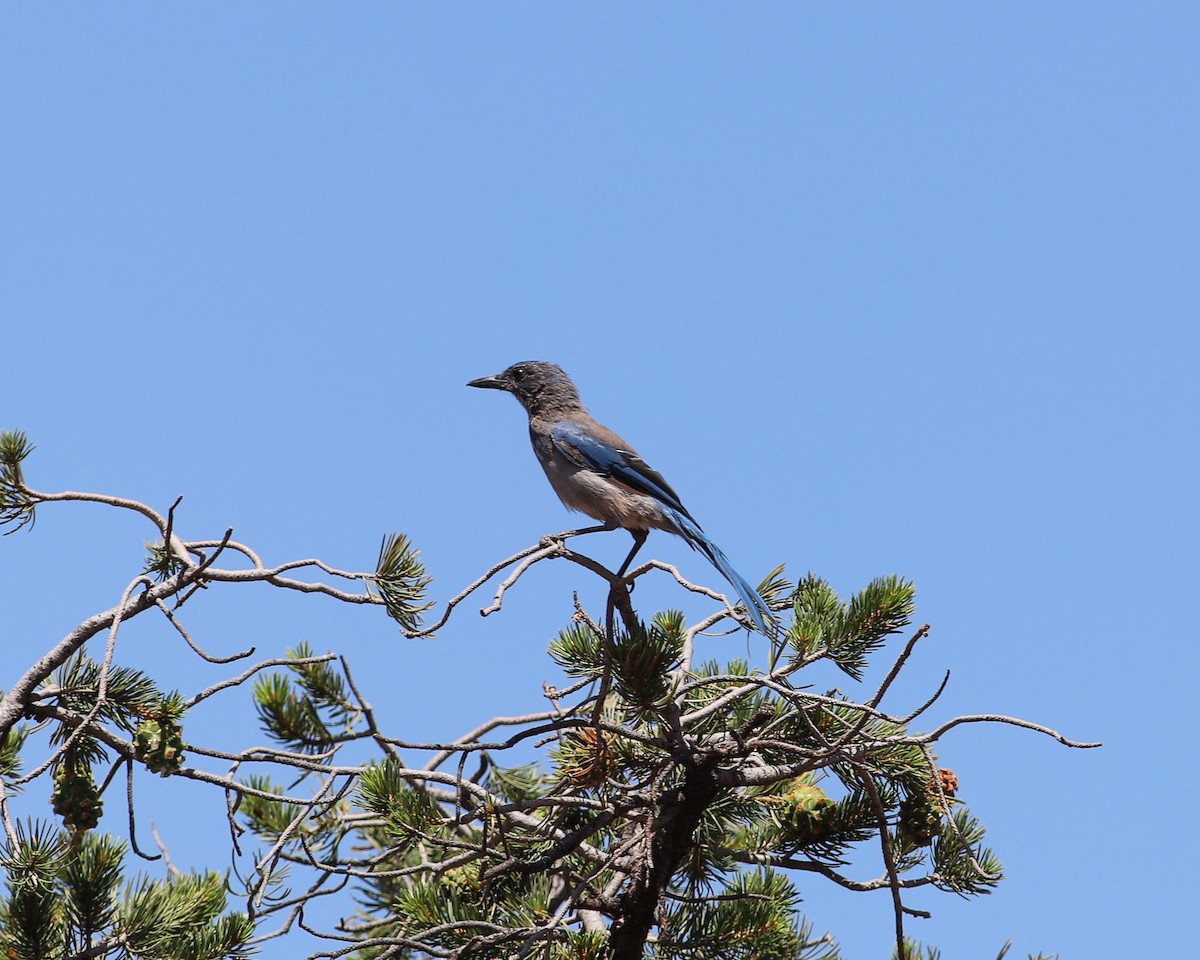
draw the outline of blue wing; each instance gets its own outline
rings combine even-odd
[[[678,534],[693,548],[703,553],[713,565],[737,591],[757,629],[769,636],[774,636],[778,628],[770,610],[759,594],[738,572],[727,558],[683,506],[677,494],[660,474],[648,465],[617,436],[599,425],[591,428],[576,422],[558,420],[550,429],[551,440],[558,451],[579,466],[619,481],[634,490],[660,502]]]
[[[692,519],[676,493],[662,476],[647,464],[615,435],[605,437],[597,430],[590,430],[576,422],[558,421],[551,427],[550,436],[558,450],[578,465],[620,481],[638,492],[652,497],[672,509]]]

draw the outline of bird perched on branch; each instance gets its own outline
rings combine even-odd
[[[503,390],[512,394],[528,412],[531,443],[550,483],[564,505],[592,517],[611,529],[624,528],[633,536],[634,546],[616,575],[622,577],[653,528],[678,535],[705,556],[737,592],[757,630],[773,636],[777,628],[766,603],[692,517],[668,482],[645,462],[627,442],[589,416],[572,381],[558,365],[542,361],[524,361],[511,366],[499,374],[470,381],[468,386]]]

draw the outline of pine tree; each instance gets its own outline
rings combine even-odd
[[[213,960],[242,957],[255,927],[243,913],[226,912],[227,900],[224,878],[214,873],[174,876],[160,881],[143,877],[124,883],[125,844],[109,835],[81,830],[65,832],[36,821],[27,825],[17,822],[3,850],[2,864],[7,878],[7,895],[0,898],[0,952],[14,960],[85,957],[144,958],[148,960]]]
[[[936,950],[905,939],[906,891],[925,886],[968,897],[993,890],[1003,871],[938,752],[943,736],[967,721],[1010,722],[1083,747],[1041,726],[1004,717],[961,717],[922,728],[918,724],[933,702],[895,714],[883,706],[890,689],[929,627],[914,625],[915,587],[899,576],[880,577],[846,599],[812,574],[793,585],[776,569],[759,588],[782,622],[778,638],[757,638],[750,659],[699,659],[711,636],[740,628],[739,612],[723,603],[690,625],[678,610],[642,616],[634,609],[631,584],[654,569],[668,569],[684,589],[720,598],[655,561],[620,578],[574,548],[581,530],[550,536],[494,567],[448,603],[438,620],[427,626],[429,578],[413,545],[403,535],[386,536],[373,572],[340,571],[313,559],[269,567],[233,538],[182,540],[174,516],[115,496],[39,493],[26,485],[21,467],[31,448],[21,434],[0,435],[0,524],[27,526],[39,505],[75,498],[135,512],[154,526],[159,538],[117,606],[88,618],[19,678],[0,704],[0,817],[7,831],[3,945],[12,956],[235,957],[300,922],[305,907],[329,895],[353,895],[354,913],[325,932],[336,955],[404,957],[714,960],[834,960],[837,940],[800,911],[800,892],[815,882],[891,893],[898,958],[936,957]],[[589,612],[577,599],[574,619],[549,641],[547,667],[567,677],[563,688],[545,685],[546,708],[532,715],[484,720],[469,733],[437,743],[413,743],[383,733],[345,658],[298,644],[191,696],[161,689],[149,675],[119,663],[118,627],[135,616],[160,615],[200,658],[229,664],[254,652],[214,658],[192,640],[177,611],[208,588],[252,581],[384,609],[405,636],[429,636],[445,626],[457,606],[504,570],[510,571],[485,612],[493,613],[535,563],[569,561],[606,584],[604,610]],[[132,787],[135,767],[166,778],[198,779],[226,792],[238,872],[123,881],[124,843],[100,832],[107,788],[122,769]],[[261,726],[273,744],[232,754],[184,741],[188,714],[214,697],[234,695],[249,682]],[[14,791],[45,779],[63,828],[13,823],[8,812]],[[881,659],[888,669],[869,697],[813,687],[827,662],[857,685]],[[22,718],[35,722],[46,758],[22,774],[33,730]],[[851,873],[874,850],[880,868],[865,880]],[[245,903],[245,913],[226,912],[226,887]],[[103,656],[86,648],[106,636]],[[129,843],[138,843],[131,806]],[[215,759],[235,770],[205,769]]]

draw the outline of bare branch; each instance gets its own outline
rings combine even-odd
[[[1001,723],[1020,727],[1044,734],[1069,747],[1083,749],[1097,748],[1104,745],[1099,742],[1084,742],[1071,740],[1054,730],[1039,724],[1017,718],[996,714],[977,714],[957,717],[943,724],[921,738],[921,742],[930,743],[938,741],[946,732],[960,725],[975,723]]]
[[[196,644],[188,632],[162,600],[158,600],[155,604],[192,650],[203,659],[210,663],[217,664],[224,664],[247,658],[255,653],[255,647],[224,657],[217,657],[209,654]]]

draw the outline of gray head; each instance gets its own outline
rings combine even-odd
[[[563,412],[583,409],[577,390],[566,373],[556,364],[543,361],[521,361],[494,376],[478,378],[469,382],[468,386],[503,390],[512,394],[531,415],[554,412]]]

